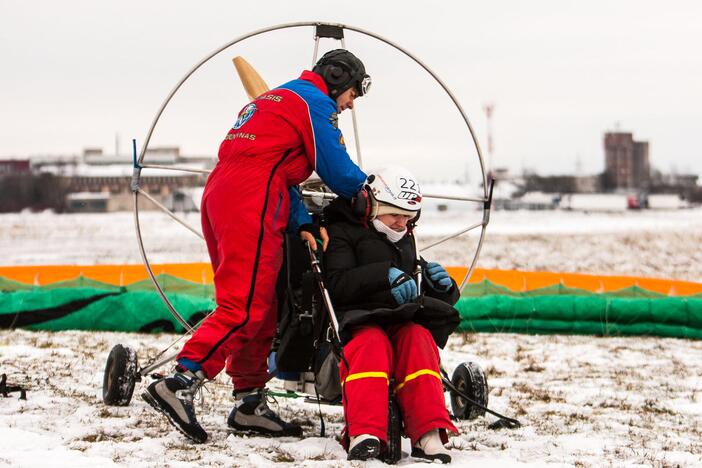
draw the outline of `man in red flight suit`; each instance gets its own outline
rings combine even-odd
[[[360,195],[353,205],[344,199],[335,199],[324,211],[330,240],[324,259],[327,284],[339,321],[344,357],[340,366],[349,460],[365,460],[379,456],[388,434],[388,391],[392,390],[400,408],[406,434],[412,441],[412,456],[447,463],[452,459],[443,445],[447,440],[447,432],[458,432],[449,417],[445,404],[439,366],[438,346],[443,347],[449,335],[459,323],[458,312],[451,306],[458,300],[459,292],[455,283],[440,264],[418,260],[410,228],[417,219],[421,205],[421,192],[415,177],[404,168],[386,166],[367,177],[365,207],[359,209]],[[413,274],[418,266],[422,268],[421,298]]]
[[[302,435],[301,427],[281,420],[266,404],[267,358],[275,331],[277,313],[275,283],[281,264],[284,231],[297,232],[314,245],[314,234],[319,237],[302,202],[298,185],[315,171],[330,189],[347,200],[358,192],[366,176],[349,158],[338,124],[338,113],[353,106],[354,99],[365,94],[370,86],[370,80],[361,61],[348,51],[339,49],[326,53],[311,71],[304,71],[299,78],[263,94],[242,109],[220,147],[218,163],[208,179],[202,199],[202,226],[213,268],[217,308],[192,335],[177,358],[178,365],[174,374],[151,384],[142,397],[156,409],[164,413],[175,427],[194,442],[206,442],[207,434],[197,421],[192,396],[206,379],[212,379],[227,365],[227,373],[232,377],[237,403],[228,418],[228,425],[235,429],[277,435]]]

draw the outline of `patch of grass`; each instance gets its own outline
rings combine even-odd
[[[118,440],[122,441],[123,439],[122,435],[118,434],[111,434],[107,433],[100,429],[99,431],[85,435],[76,440],[81,442],[96,443],[105,441],[109,441]]]
[[[586,415],[581,413],[572,413],[567,415],[566,419],[568,424],[572,424],[585,422],[589,422],[590,420],[589,416]]]
[[[278,463],[291,463],[295,461],[295,458],[290,455],[290,454],[280,452],[282,453],[277,453],[272,459],[271,461]]]
[[[477,341],[477,333],[473,332],[462,332],[460,336],[461,336],[462,341],[462,345],[475,344]]]
[[[82,437],[79,440],[86,442],[94,443],[99,441],[102,440],[102,434],[98,433],[94,434],[90,434]]]
[[[551,402],[565,402],[564,398],[557,392],[550,392],[544,389],[537,387],[532,387],[527,384],[523,382],[515,383],[512,388],[517,391],[524,394],[528,395],[530,399],[548,403]]]
[[[651,413],[661,415],[669,415],[674,416],[678,414],[676,412],[668,408],[661,406],[659,402],[655,400],[651,399],[645,399],[642,409],[647,413]]]
[[[633,407],[631,403],[622,398],[609,398],[604,400],[599,403],[596,403],[592,406],[596,408],[602,408],[606,409],[608,408],[620,410],[630,412],[628,411],[632,411]]]
[[[510,401],[515,415],[518,416],[524,416],[528,414],[527,410],[523,404],[523,400],[521,399],[511,398]]]
[[[546,368],[542,366],[536,363],[536,362],[533,358],[529,358],[527,364],[523,369],[526,372],[543,372]]]
[[[498,370],[495,366],[491,364],[485,370],[486,377],[491,378],[497,378],[505,376],[505,372]]]
[[[672,374],[678,376],[683,377],[687,377],[690,373],[686,365],[681,361],[677,358],[673,357],[671,361],[672,365]]]

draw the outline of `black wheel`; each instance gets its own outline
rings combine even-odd
[[[488,386],[485,374],[478,364],[473,362],[466,362],[460,364],[454,371],[451,381],[456,388],[471,399],[483,406],[487,407],[488,403]],[[457,419],[468,420],[474,419],[485,414],[485,410],[472,404],[452,390],[450,394],[452,410]]]
[[[134,389],[137,375],[137,356],[135,351],[130,348],[118,344],[112,348],[108,357],[104,373],[103,388],[103,400],[105,404],[112,406],[126,406],[130,403]]]
[[[396,464],[401,458],[401,442],[402,420],[399,407],[394,397],[391,394],[389,398],[388,427],[388,439],[387,450],[383,457],[383,461],[388,464]]]

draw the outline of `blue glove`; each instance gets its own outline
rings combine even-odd
[[[441,265],[435,262],[429,262],[426,266],[426,278],[430,286],[435,290],[441,292],[446,292],[450,290],[453,284],[451,277]]]
[[[388,277],[393,297],[398,304],[401,305],[414,300],[417,296],[417,287],[415,281],[411,276],[399,269],[392,266],[389,270]]]

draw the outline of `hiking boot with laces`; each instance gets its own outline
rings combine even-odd
[[[173,375],[158,380],[149,385],[146,391],[142,394],[142,398],[155,409],[165,415],[173,426],[190,439],[197,443],[204,443],[208,437],[206,431],[201,427],[196,418],[193,400],[195,394],[204,382],[206,377],[202,371],[194,372],[187,370],[182,372],[176,371]]]
[[[287,436],[302,437],[302,426],[290,423],[284,421],[272,410],[268,407],[266,395],[268,391],[264,388],[244,391],[239,391],[234,393],[237,402],[228,417],[227,422],[228,426],[239,431],[249,431],[272,436]]]

